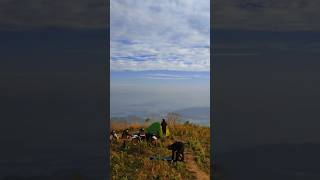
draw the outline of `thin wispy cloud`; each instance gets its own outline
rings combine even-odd
[[[160,79],[167,80],[187,80],[199,78],[203,78],[201,79],[208,77],[208,75],[191,74],[172,74],[158,73],[154,73],[152,74],[148,74],[147,73],[146,78],[151,79],[157,79],[162,80]]]
[[[194,71],[210,71],[210,1],[204,0],[168,0],[162,1],[150,0],[146,1],[136,0],[111,0],[110,5],[111,16],[110,20],[111,46],[111,61],[110,63],[112,71],[120,71],[127,70],[134,71],[157,70]]]
[[[213,56],[257,56],[261,54],[258,53],[214,53]]]
[[[13,29],[17,25],[21,31],[21,28],[35,28],[51,27],[70,28],[101,29],[105,29],[107,20],[106,13],[109,9],[107,6],[107,1],[97,0],[99,1],[85,0],[71,0],[63,1],[41,0],[32,1],[18,0],[2,0],[0,3],[0,29],[7,28]]]
[[[186,80],[191,78],[183,77],[167,77],[155,76],[146,77],[149,79],[160,80]]]
[[[156,73],[154,74],[148,74],[146,77],[149,79],[158,79],[171,80],[169,79],[175,80],[179,80],[190,79],[190,77],[183,76],[179,75],[170,74]]]
[[[283,0],[279,1],[263,0],[220,0],[218,1],[212,1],[212,5],[214,9],[212,17],[214,16],[213,27],[225,29],[259,30],[280,31],[318,31],[320,28],[318,21],[320,14],[319,8],[320,4],[320,1],[296,0]]]

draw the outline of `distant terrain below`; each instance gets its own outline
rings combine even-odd
[[[210,107],[189,107],[191,108],[187,108],[171,111],[181,115],[183,121],[188,121],[199,124],[203,124],[207,125],[210,124]],[[161,112],[153,113],[141,111],[139,112],[132,112],[116,113],[112,114],[111,121],[117,121],[130,122],[134,121],[141,122],[145,120],[146,118],[150,118],[152,120],[158,120],[164,115],[168,113],[169,112]]]

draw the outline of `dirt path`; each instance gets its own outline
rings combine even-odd
[[[194,160],[191,152],[185,152],[185,159],[187,168],[189,171],[194,173],[197,180],[208,180],[210,179],[208,174],[207,174],[203,171],[200,169],[199,168]]]

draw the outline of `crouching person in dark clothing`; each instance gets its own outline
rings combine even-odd
[[[129,133],[129,129],[125,129],[122,134],[122,139],[128,139],[133,136]]]
[[[172,150],[172,159],[174,162],[179,161],[184,161],[184,143],[179,141],[177,141],[167,147],[170,150]]]

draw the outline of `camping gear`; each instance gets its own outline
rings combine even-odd
[[[157,139],[158,139],[155,134],[152,134],[151,139],[150,145],[151,144],[153,146],[157,146]]]
[[[134,134],[131,138],[132,143],[135,145],[139,144],[141,141],[142,143],[142,141],[147,139],[146,136],[144,128],[141,128],[138,133]]]
[[[152,156],[148,159],[153,160],[160,160],[164,161],[164,160],[168,161],[172,161],[172,160],[171,156],[165,157],[156,156]]]
[[[144,128],[141,128],[139,132],[139,135],[141,140],[145,140],[146,138],[146,136]]]
[[[159,122],[155,122],[153,123],[146,129],[147,131],[147,133],[151,134],[155,134],[156,136],[161,138],[164,137],[168,136],[170,135],[169,128],[166,128],[166,132],[164,133],[162,132],[162,128],[160,123]]]
[[[122,134],[122,139],[129,139],[133,136],[129,133],[129,129],[125,129]]]
[[[141,137],[138,135],[133,135],[131,140],[134,146],[135,145],[136,145],[140,143],[141,141]]]
[[[115,131],[116,130],[112,130],[109,137],[110,142],[112,142],[114,139],[116,141],[118,138],[118,136]]]

